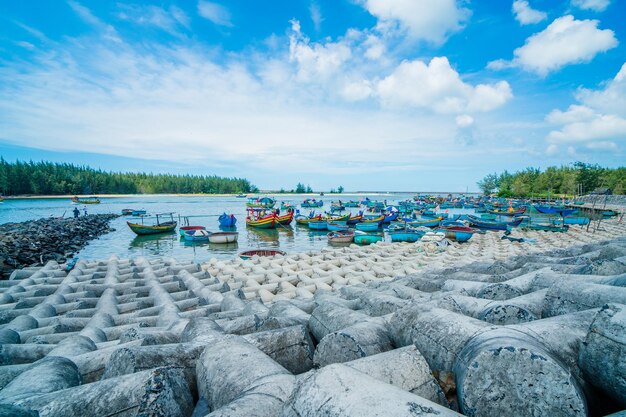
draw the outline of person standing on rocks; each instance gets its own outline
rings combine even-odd
[[[85,205],[83,209],[84,211],[84,216],[87,216],[88,212],[87,214],[87,208]]]
[[[74,218],[78,218],[80,213],[80,212],[76,206],[73,211],[74,217]]]

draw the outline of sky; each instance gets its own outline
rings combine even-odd
[[[342,185],[346,190],[431,191],[476,191],[476,182],[489,173],[565,164],[580,161],[611,167],[624,166],[626,147],[626,4],[620,0],[372,0],[176,1],[22,0],[0,2],[0,153],[6,160],[47,160],[85,164],[106,170],[208,174],[244,177],[262,189],[294,188],[299,181],[321,191]]]

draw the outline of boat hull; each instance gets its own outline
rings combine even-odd
[[[181,237],[185,237],[186,232],[191,231],[206,230],[206,227],[202,226],[181,226],[179,229],[179,233]]]
[[[327,235],[328,241],[331,243],[352,243],[354,239],[354,232],[350,230],[347,231],[331,232],[330,231]]]
[[[354,241],[356,244],[363,245],[367,245],[375,243],[383,240],[385,235],[376,233],[377,234],[369,233],[355,233],[354,237]]]
[[[328,230],[328,223],[325,221],[313,220],[308,222],[308,225],[311,230]]]
[[[175,230],[177,226],[177,222],[169,222],[151,226],[127,222],[128,225],[133,232],[140,236],[158,234],[165,233],[169,233]]]
[[[404,242],[413,243],[419,241],[424,234],[423,232],[415,231],[394,231],[389,233],[392,242]]]
[[[224,244],[233,243],[238,241],[238,232],[218,232],[212,233],[208,236],[208,241],[211,243],[220,244]]]
[[[222,227],[233,227],[235,226],[237,221],[236,217],[232,214],[229,215],[225,213],[221,214],[218,219],[221,228]]]
[[[376,222],[364,222],[366,223],[361,222],[356,224],[355,227],[357,230],[367,232],[375,231],[379,229],[379,224]]]

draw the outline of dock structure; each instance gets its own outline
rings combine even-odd
[[[264,303],[262,288],[253,297],[197,265],[168,258],[109,259],[105,261],[79,261],[70,272],[52,260],[43,267],[18,270],[0,285],[0,415],[25,416],[307,416],[523,416],[604,416],[626,408],[626,238],[513,257],[504,260],[427,269],[390,280],[373,280],[330,290],[321,288],[299,293],[295,284],[291,296]]]

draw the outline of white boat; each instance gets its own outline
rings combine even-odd
[[[238,238],[238,232],[216,232],[210,234],[208,238],[209,242],[212,243],[223,244],[237,242]]]

